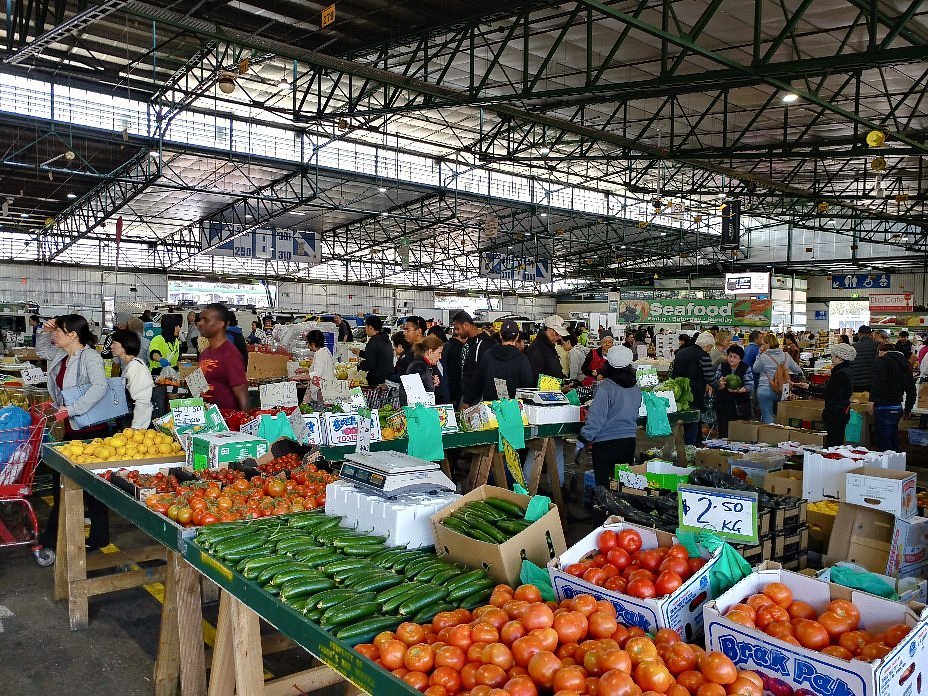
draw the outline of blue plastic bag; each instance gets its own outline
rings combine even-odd
[[[8,406],[0,409],[0,471],[2,471],[12,458],[17,448],[28,441],[30,428],[32,421],[30,414],[18,406]]]

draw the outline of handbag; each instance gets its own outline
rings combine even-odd
[[[126,389],[126,381],[124,377],[107,377],[106,392],[86,413],[70,416],[74,428],[80,430],[101,423],[116,419],[129,413],[129,408]],[[78,401],[91,387],[90,383],[66,388],[61,391],[61,396],[65,406],[69,406]]]

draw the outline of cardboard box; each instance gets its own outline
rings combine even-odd
[[[751,421],[738,420],[729,422],[729,439],[733,441],[740,442],[754,443],[758,442],[758,431],[764,424],[758,421]]]
[[[775,495],[785,496],[802,497],[802,490],[803,472],[794,470],[778,470],[767,473],[764,479],[763,487],[766,491]]]
[[[608,590],[566,573],[564,568],[598,552],[596,541],[600,533],[605,529],[620,531],[624,529],[634,529],[642,536],[642,549],[672,546],[677,541],[673,534],[627,523],[617,516],[607,519],[604,526],[594,530],[572,547],[547,565],[558,601],[579,594],[587,594],[611,602],[616,609],[618,621],[625,626],[638,626],[651,633],[660,628],[670,628],[676,631],[687,641],[691,641],[702,632],[703,619],[701,608],[702,603],[711,597],[709,573],[716,561],[715,557],[709,558],[707,564],[684,582],[677,591],[665,597],[649,599],[643,599]]]
[[[916,474],[911,472],[865,467],[861,467],[846,473],[846,502],[857,505],[883,511],[904,519],[914,516],[917,512],[916,489]]]
[[[730,472],[731,461],[740,459],[744,456],[743,454],[726,450],[714,449],[697,449],[695,463],[699,467],[713,469],[726,472]]]
[[[746,482],[748,484],[753,486],[760,487],[764,485],[764,481],[769,472],[782,470],[784,465],[782,458],[755,458],[751,459],[744,457],[739,460],[729,460],[730,473]]]
[[[797,442],[802,445],[809,445],[821,447],[825,446],[826,433],[822,432],[805,430],[775,425],[761,425],[758,429],[757,442],[776,445],[782,442]]]
[[[895,521],[892,516],[884,512],[842,503],[834,520],[827,547],[826,566],[842,561],[853,562],[866,568],[872,572],[885,572],[889,558]]]
[[[533,404],[526,404],[523,409],[529,425],[537,425],[557,423],[570,423],[579,422],[580,418],[580,407],[567,404],[548,406],[541,406]]]
[[[262,380],[278,378],[287,378],[287,362],[293,359],[289,355],[254,352],[249,352],[247,370],[246,375],[249,380]]]
[[[823,430],[824,426],[822,418],[822,413],[824,405],[824,401],[798,400],[789,400],[787,401],[780,401],[777,405],[775,420],[777,424],[811,430]]]
[[[462,416],[466,424],[469,431],[477,431],[493,429],[498,429],[498,421],[489,401],[485,401],[476,404],[463,411]],[[523,425],[529,426],[524,403],[519,401],[519,405],[522,415]]]
[[[323,413],[321,415],[322,441],[324,445],[333,447],[353,444],[357,444],[358,428],[358,413]],[[377,409],[371,409],[371,442],[381,441],[382,436]]]
[[[803,490],[802,497],[810,502],[828,499],[838,501],[846,501],[846,473],[863,466],[905,471],[905,453],[885,452],[881,453],[850,447],[836,447],[818,452],[805,451],[803,462]]]
[[[889,558],[886,568],[886,573],[890,575],[910,576],[914,575],[925,576],[926,565],[928,565],[928,518],[922,517],[913,517],[906,519],[895,519],[890,546]]]
[[[530,496],[517,494],[507,489],[484,485],[475,489],[439,511],[431,518],[434,535],[436,553],[452,561],[475,568],[478,563],[498,582],[518,587],[523,557],[542,568],[566,549],[566,545],[559,512],[555,504],[550,504],[548,512],[527,528],[499,545],[473,539],[456,532],[441,524],[442,520],[467,502],[495,498],[511,501],[525,507],[530,500]]]
[[[717,599],[704,605],[706,649],[725,653],[740,669],[753,670],[778,680],[799,693],[821,696],[912,696],[922,691],[920,676],[928,667],[928,651],[924,648],[928,637],[928,613],[924,605],[916,603],[905,605],[782,569],[777,563],[765,563]],[[783,582],[793,591],[794,596],[810,603],[819,612],[833,599],[851,600],[861,612],[861,627],[878,634],[896,623],[912,627],[910,631],[883,659],[871,662],[847,661],[787,643],[762,632],[725,619],[725,612],[746,597],[759,592],[771,582]]]
[[[263,455],[269,450],[270,444],[265,439],[238,432],[195,434],[191,436],[189,448],[187,452],[187,464],[195,469],[216,468],[222,468],[223,464],[241,461],[248,458],[257,458]]]
[[[888,585],[894,588],[899,596],[896,601],[905,604],[911,602],[928,603],[928,581],[920,577],[902,578],[897,582],[896,578],[878,573],[871,573],[881,579]],[[837,567],[843,567],[862,572],[871,572],[852,563],[839,563],[819,571],[815,577],[824,582],[831,582],[831,574],[833,569]]]
[[[616,465],[614,474],[615,478],[624,489],[629,488],[637,490],[654,489],[659,490],[676,491],[679,484],[686,482],[692,469],[688,467],[678,467],[669,462],[660,460],[652,460],[644,464],[631,466],[625,465]]]

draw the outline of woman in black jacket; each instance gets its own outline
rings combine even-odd
[[[430,334],[412,348],[413,358],[406,371],[406,375],[419,375],[426,392],[435,392],[435,404],[448,403],[449,399],[446,386],[439,372],[438,365],[441,359],[443,344],[439,338]],[[408,399],[405,388],[401,384],[401,404],[408,405]]]
[[[853,390],[853,367],[851,363],[856,359],[856,350],[853,346],[843,343],[836,343],[832,349],[832,370],[824,390],[823,420],[826,432],[826,446],[830,447],[843,445],[845,441],[845,432],[849,419],[849,405]]]

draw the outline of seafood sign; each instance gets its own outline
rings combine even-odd
[[[620,321],[627,323],[677,324],[682,323],[706,323],[729,326],[750,326],[765,327],[770,325],[772,314],[772,301],[767,299],[761,300],[744,299],[740,300],[690,299],[679,300],[669,299],[657,299],[653,300],[626,300],[620,302],[618,312]]]

